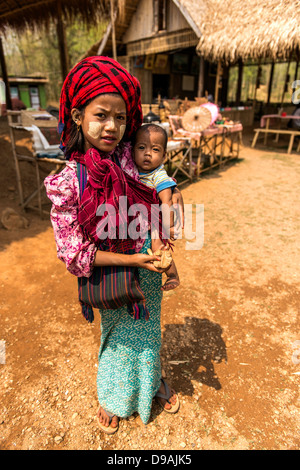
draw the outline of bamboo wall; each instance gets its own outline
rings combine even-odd
[[[130,25],[123,37],[122,40],[125,44],[147,38],[151,38],[153,35],[153,0],[141,0],[133,17]],[[189,25],[182,14],[179,11],[172,1],[168,1],[167,4],[167,32],[174,32],[185,29],[190,29]]]

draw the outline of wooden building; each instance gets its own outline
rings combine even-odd
[[[60,60],[63,79],[70,68],[64,29],[65,25],[79,18],[88,25],[98,21],[108,21],[108,28],[102,39],[87,52],[83,51],[83,55],[106,55],[115,57],[141,80],[143,103],[150,103],[160,94],[169,98],[203,96],[206,91],[213,96],[215,102],[226,105],[229,68],[238,64],[239,72],[236,95],[236,105],[239,106],[244,64],[250,59],[258,64],[266,60],[274,64],[278,61],[296,61],[298,70],[300,43],[300,3],[293,0],[246,0],[156,0],[38,0],[8,0],[0,3],[0,30],[3,35],[7,27],[20,31],[28,27],[33,28],[47,26],[51,22],[56,23],[59,46],[58,56]],[[0,63],[7,92],[9,87],[2,45],[0,40]],[[272,68],[268,86],[270,92],[272,86]]]
[[[213,94],[216,70],[207,63],[197,54],[196,49],[201,33],[196,21],[197,16],[203,13],[203,1],[194,2],[193,9],[184,7],[183,3],[176,0],[133,0],[126,2],[123,14],[123,19],[115,21],[114,29],[116,45],[116,56],[119,62],[132,72],[141,82],[142,90],[142,102],[151,103],[159,95],[166,98],[171,98],[175,97],[183,99],[186,97],[190,99],[203,94],[205,90]],[[108,34],[88,51],[86,55],[106,55],[113,56],[113,44],[110,24],[108,28]]]
[[[144,103],[150,103],[160,94],[169,98],[204,96],[205,92],[213,96],[214,101],[223,106],[227,106],[227,93],[230,67],[237,66],[239,70],[237,84],[235,106],[240,107],[243,72],[243,66],[250,60],[258,65],[266,62],[274,64],[278,61],[299,61],[300,39],[300,3],[292,0],[249,0],[245,2],[241,0],[128,0],[123,7],[122,17],[115,11],[110,24],[104,37],[88,51],[86,55],[102,55],[114,56],[140,80],[142,87],[142,98]],[[269,79],[269,96],[272,86],[272,73]],[[251,124],[251,116],[244,121]]]

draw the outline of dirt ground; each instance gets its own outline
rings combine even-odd
[[[168,382],[178,391],[181,402],[180,411],[174,416],[166,414],[154,403],[150,422],[145,426],[137,415],[121,421],[119,431],[110,437],[100,432],[95,419],[97,408],[96,380],[98,351],[100,342],[99,317],[89,325],[81,315],[76,296],[76,280],[57,259],[52,229],[48,218],[42,220],[33,211],[25,213],[30,223],[29,228],[9,231],[0,227],[0,281],[1,295],[0,340],[5,341],[5,363],[0,365],[0,449],[5,450],[139,450],[290,450],[300,449],[300,412],[299,389],[300,372],[299,331],[299,209],[300,154],[286,155],[286,147],[278,149],[250,149],[250,136],[245,135],[239,159],[218,170],[213,171],[183,189],[184,203],[204,204],[204,245],[200,251],[186,250],[185,238],[176,242],[175,256],[181,280],[180,288],[164,294],[162,306],[162,362]],[[0,122],[0,147],[1,169],[0,181],[1,211],[10,206],[20,212],[9,138],[5,122]],[[34,183],[30,171],[24,167],[27,191]]]

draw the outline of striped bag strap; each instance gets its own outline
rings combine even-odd
[[[87,179],[87,173],[86,166],[81,164],[82,163],[77,162],[77,176],[79,184],[80,200],[81,198],[86,185]]]

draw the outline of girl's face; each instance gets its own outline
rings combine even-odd
[[[77,125],[80,125],[83,133],[85,144],[85,151],[93,147],[103,152],[107,153],[113,151],[124,135],[126,127],[126,105],[121,95],[103,94],[97,97],[86,106],[83,114],[78,113],[77,109],[72,109],[72,116]]]

